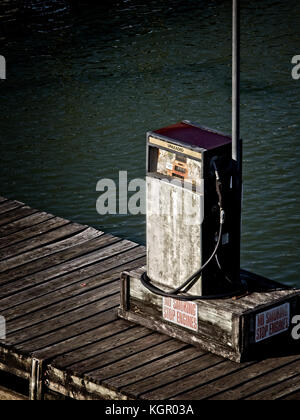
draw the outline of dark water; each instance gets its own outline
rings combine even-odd
[[[8,58],[7,81],[0,83],[1,168],[0,173],[1,195],[21,200],[34,207],[141,242],[145,241],[145,216],[99,216],[94,208],[97,199],[96,184],[100,178],[118,179],[118,170],[127,170],[129,178],[143,177],[145,172],[145,132],[186,118],[225,132],[231,131],[231,1],[185,0],[136,0],[102,1],[95,6],[86,2],[48,1],[15,1],[18,10],[6,15],[0,6],[0,53]],[[242,258],[244,267],[288,284],[300,286],[299,271],[299,178],[300,81],[291,79],[292,57],[300,53],[300,4],[298,0],[242,1],[242,135],[244,139],[244,180],[243,247]]]

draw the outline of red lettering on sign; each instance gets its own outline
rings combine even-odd
[[[257,315],[256,318],[256,327],[255,338],[256,342],[259,342],[288,330],[290,325],[290,304],[286,303],[278,307]]]
[[[196,331],[198,331],[198,313],[197,304],[192,302],[187,302],[179,301],[175,299],[167,298],[163,298],[163,318],[168,321],[189,329]]]

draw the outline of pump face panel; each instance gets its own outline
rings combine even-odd
[[[218,233],[220,218],[216,188],[216,177],[213,163],[217,166],[222,180],[224,206],[226,217],[220,249],[218,253],[218,265],[215,259],[204,271],[198,281],[188,293],[195,295],[203,295],[217,293],[228,290],[225,278],[229,279],[232,271],[232,224],[230,207],[232,195],[231,184],[231,138],[211,130],[198,126],[189,122],[184,122],[149,133],[147,137],[147,272],[152,281],[172,289],[178,287],[183,281],[194,273],[207,261],[214,250]]]
[[[200,185],[202,178],[202,165],[201,161],[196,161],[185,156],[180,154],[165,150],[161,149],[157,149],[158,156],[157,165],[157,173],[180,179],[190,183],[193,185]]]

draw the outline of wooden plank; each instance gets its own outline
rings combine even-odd
[[[95,282],[99,285],[108,281],[117,280],[123,267],[131,267],[136,266],[144,260],[144,252],[142,247],[138,247],[112,257],[97,264],[94,264],[74,273],[62,276],[36,286],[34,285],[29,289],[5,298],[1,299],[0,303],[1,311],[5,311],[20,305],[25,305],[24,310],[27,304],[34,305],[27,308],[33,310],[45,306],[47,300],[54,299],[58,296],[60,300],[62,295],[67,291],[74,293],[82,288],[88,289],[95,286]],[[114,275],[113,279],[110,277]]]
[[[101,352],[101,348],[97,348],[99,354],[87,360],[81,361],[68,367],[70,370],[77,375],[81,375],[86,373],[95,380],[101,381],[107,377],[113,376],[122,372],[122,368],[129,370],[136,366],[130,362],[134,360],[130,358],[137,356],[136,354],[140,355],[139,363],[143,365],[143,352],[151,353],[152,356],[157,353],[157,346],[162,343],[169,342],[170,338],[162,334],[152,333],[150,330],[146,337],[134,341],[134,336],[132,336],[132,341],[123,346],[117,347],[112,347],[105,353]],[[55,367],[63,367],[60,360],[55,360]],[[160,346],[159,348],[160,352],[162,351]]]
[[[17,244],[0,249],[0,259],[10,260],[10,265],[15,258],[22,259],[22,255],[24,255],[24,258],[28,262],[29,251],[37,250],[38,253],[38,249],[45,250],[41,248],[44,248],[47,244],[48,246],[56,242],[61,241],[86,229],[87,227],[77,224],[64,221],[58,228],[44,234],[41,234],[33,240],[32,238],[29,239]],[[26,253],[26,257],[24,254]]]
[[[277,384],[281,382],[286,381],[295,375],[295,373],[300,373],[300,357],[299,359],[288,364],[282,365],[277,358],[277,363],[272,365],[271,371],[267,371],[263,369],[261,371],[255,370],[253,375],[249,381],[244,382],[248,377],[243,376],[239,378],[240,383],[232,389],[222,393],[218,394],[210,399],[225,400],[230,400],[245,399],[249,396],[254,395],[261,390],[266,388]],[[299,376],[298,378],[298,388],[300,385]],[[288,388],[288,384],[286,384],[286,388]]]
[[[63,263],[55,266],[51,266],[44,271],[35,273],[10,283],[5,286],[1,285],[0,292],[0,299],[29,288],[35,285],[45,283],[51,279],[60,277],[68,273],[73,273],[82,268],[107,259],[129,249],[136,247],[136,245],[132,242],[124,240],[116,243],[116,239],[112,237],[111,239],[106,242],[106,246],[98,250]]]
[[[68,374],[66,375],[64,370],[55,367],[52,365],[48,365],[46,378],[49,382],[49,389],[60,392],[64,395],[72,396],[73,398],[86,400],[89,399],[115,399],[124,400],[128,399],[127,396],[120,392],[115,392],[104,384],[96,383],[93,378],[86,377],[79,377],[68,368]],[[172,355],[176,352],[174,345],[174,340],[173,340],[157,345],[153,348],[155,353],[157,352],[161,354]],[[153,359],[158,360],[157,355],[153,355]]]
[[[17,209],[21,207],[24,207],[24,204],[19,202],[13,201],[8,201],[0,203],[0,219],[1,219],[3,214],[13,210]]]
[[[14,319],[22,317],[25,313],[27,317],[31,313],[41,310],[45,307],[61,302],[68,298],[86,294],[88,292],[110,284],[108,283],[118,282],[120,273],[119,268],[116,268],[103,274],[88,279],[87,283],[76,283],[58,290],[54,291],[35,299],[30,300],[25,303],[9,309],[1,310],[1,314],[8,320],[12,321]]]
[[[133,398],[151,399],[152,394],[155,399],[160,400],[166,399],[168,394],[172,395],[172,394],[176,388],[178,393],[181,389],[181,381],[189,382],[190,375],[197,374],[203,377],[203,372],[207,369],[213,367],[219,368],[223,360],[214,355],[198,351],[199,356],[197,358],[190,361],[184,361],[179,365],[168,372],[159,372],[149,378],[146,378],[130,385],[123,387],[121,391]]]
[[[0,386],[0,401],[23,401],[28,400],[28,397],[22,395],[14,391],[8,389],[2,386]]]
[[[115,337],[122,341],[124,332],[131,330],[132,328],[136,328],[135,330],[137,335],[146,333],[141,327],[135,326],[122,320],[116,319],[102,325],[100,321],[98,321],[99,326],[98,327],[79,335],[71,337],[68,341],[76,344],[77,347],[72,347],[69,352],[64,352],[63,354],[55,356],[66,363],[69,363],[69,358],[75,357],[75,353],[82,355],[80,360],[84,360],[84,357],[89,357],[88,349],[93,348],[103,341],[102,345],[105,346],[105,340]],[[106,322],[107,315],[111,318],[115,311],[108,311],[103,318]],[[26,351],[27,351],[28,345],[17,347]],[[43,350],[37,347],[33,352],[36,354]],[[55,343],[61,345],[62,341]],[[102,317],[100,313],[99,315],[100,319]],[[69,334],[71,331],[69,327]]]
[[[103,234],[92,228],[85,228],[79,225],[71,224],[66,227],[65,230],[68,234],[72,236],[49,245],[44,246],[39,248],[8,259],[2,259],[0,262],[0,276],[5,272],[10,271],[9,276],[17,268],[23,270],[26,274],[26,267],[34,261],[39,260],[39,263],[44,258],[68,249],[76,247],[102,235]],[[0,253],[5,258],[5,253]]]
[[[273,400],[280,399],[293,393],[299,391],[300,393],[300,377],[299,373],[292,377],[288,377],[288,379],[280,382],[276,384],[249,397],[244,399],[251,400]],[[280,380],[276,377],[276,381]],[[263,379],[263,383],[265,387],[265,384]]]
[[[35,331],[31,330],[30,340],[25,342],[25,348],[31,351],[36,350],[37,347],[41,348],[43,346],[49,346],[52,344],[56,343],[59,337],[65,342],[65,348],[67,344],[66,342],[70,337],[70,330],[67,328],[63,329],[58,333],[49,334],[49,332],[46,328],[45,334],[48,336],[40,336],[41,332],[43,329],[39,323],[39,327],[35,333],[39,334],[38,338],[34,338]],[[100,321],[102,321],[102,315],[97,314],[97,316],[89,318],[88,321],[83,320],[75,325],[72,325],[71,334],[75,331],[84,332],[98,326]],[[119,303],[119,299],[116,299],[115,308]],[[56,352],[55,348],[51,348],[52,355],[53,357],[53,351]],[[116,319],[117,315],[114,311],[113,315]],[[38,359],[39,357],[46,358],[45,356],[38,355]],[[20,346],[18,342],[18,348],[23,348],[23,346]],[[62,346],[57,346],[61,349]],[[14,339],[17,337],[14,335]],[[22,343],[22,338],[20,338],[20,339]],[[133,266],[134,262],[131,263]],[[72,349],[68,349],[69,351]],[[136,263],[139,264],[139,262]],[[76,342],[76,336],[75,339]]]
[[[93,364],[96,358],[98,360],[100,355],[106,352],[115,353],[119,347],[126,345],[130,345],[130,343],[135,342],[139,345],[138,340],[146,337],[150,337],[152,333],[147,329],[143,327],[131,324],[122,320],[123,329],[124,331],[115,330],[115,325],[111,324],[107,327],[110,334],[104,339],[102,339],[101,335],[98,335],[98,340],[95,340],[95,333],[93,336],[93,341],[83,348],[77,350],[73,350],[70,352],[56,358],[52,363],[57,367],[67,368],[73,365],[76,365],[75,370],[79,369],[83,366],[90,366],[90,361],[93,357]],[[71,368],[72,372],[74,369],[72,366]],[[105,361],[106,363],[106,356]]]
[[[219,378],[232,372],[238,371],[242,369],[240,365],[230,361],[224,361],[219,357],[219,361],[213,360],[214,363],[207,363],[202,370],[196,372],[196,366],[194,366],[195,372],[191,372],[190,375],[182,379],[178,378],[177,381],[171,383],[154,390],[146,393],[141,396],[142,399],[156,399],[160,400],[167,399],[180,399],[185,400],[185,394],[188,391],[197,387],[202,387],[214,379]],[[218,356],[210,355],[216,357]]]
[[[37,225],[47,220],[54,218],[54,216],[47,213],[43,213],[32,211],[31,215],[30,215],[19,220],[17,220],[6,225],[0,227],[0,238],[2,237],[3,238],[14,233],[27,228],[31,228],[32,226]]]
[[[293,290],[286,290],[281,293],[275,292],[275,291],[267,293],[254,293],[244,298],[244,302],[247,302],[253,305],[253,308],[258,308],[256,309],[262,308],[265,306],[271,306],[273,302],[277,304],[278,303],[279,303],[281,299],[285,299],[289,296],[297,295],[296,294],[297,292]]]
[[[19,208],[8,212],[8,213],[3,214],[0,218],[0,224],[1,228],[0,233],[2,237],[2,233],[5,229],[4,225],[10,224],[11,223],[20,219],[22,219],[33,214],[38,213],[38,210],[33,209],[27,206],[26,206]]]
[[[23,355],[19,353],[14,349],[2,344],[0,346],[0,370],[27,380],[29,380],[31,372],[32,359],[30,355]]]
[[[21,248],[24,244],[24,249],[28,250],[35,246],[35,242],[38,236],[56,229],[60,227],[71,223],[64,219],[58,217],[54,217],[41,223],[37,225],[31,226],[8,236],[9,237],[4,237],[0,238],[0,249],[10,247],[12,248],[13,246],[17,247],[17,243]]]
[[[7,198],[0,196],[0,203],[2,203],[6,201],[9,201]]]
[[[297,392],[294,392],[280,399],[283,400],[288,401],[292,401],[299,400],[300,402],[300,391],[295,391]]]
[[[35,357],[43,360],[59,356],[63,354],[80,348],[89,343],[102,337],[103,331],[103,327],[119,319],[115,310],[117,303],[115,298],[111,309],[100,312],[85,319],[77,321],[75,324],[63,326],[58,330],[57,329],[53,332],[47,331],[44,335],[37,337],[31,337],[28,341],[18,344],[18,348],[31,353],[34,353]],[[129,325],[125,321],[123,321],[123,325]]]
[[[111,379],[106,380],[105,384],[111,388],[119,391],[123,388],[127,387],[132,397],[136,398],[140,392],[139,385],[141,383],[146,383],[149,387],[153,376],[164,372],[166,377],[172,377],[173,369],[190,361],[193,360],[194,364],[197,365],[198,359],[205,354],[191,346],[170,355],[162,355],[162,358],[126,373],[117,376]],[[129,385],[133,385],[130,390]],[[135,387],[135,392],[133,388],[133,387]]]
[[[103,235],[99,233],[100,236],[95,238],[95,231],[94,229],[81,233],[82,241],[76,245],[76,240],[72,238],[66,242],[69,244],[73,242],[73,246],[69,246],[64,250],[49,256],[44,257],[38,260],[33,261],[5,272],[0,273],[0,285],[16,280],[21,279],[31,274],[34,274],[46,270],[47,268],[51,268],[80,256],[86,255],[109,245],[120,241],[121,240],[110,235]],[[0,265],[4,264],[2,261]]]
[[[67,328],[80,322],[84,322],[93,316],[97,315],[101,317],[101,313],[107,310],[115,309],[119,304],[119,293],[115,293],[107,297],[98,299],[97,301],[73,310],[71,314],[69,312],[60,314],[61,315],[56,316],[53,322],[46,320],[36,325],[31,326],[29,325],[10,336],[8,340],[10,344],[15,346],[21,343],[23,343],[54,333],[59,329]],[[51,348],[54,352],[57,350]]]
[[[72,297],[61,302],[48,306],[28,315],[26,314],[16,319],[11,320],[6,318],[7,340],[11,344],[10,337],[11,334],[19,330],[41,323],[42,321],[49,320],[49,324],[53,318],[64,313],[69,313],[71,319],[72,317],[72,311],[78,308],[85,306],[98,300],[112,295],[119,292],[119,282],[114,282],[107,285],[78,296]]]
[[[47,389],[53,392],[58,393],[67,397],[78,400],[104,400],[102,399],[111,400],[126,400],[127,398],[123,394],[114,392],[106,387],[94,383],[87,378],[78,377],[69,372],[67,373],[61,370],[48,365],[45,379],[47,382]]]
[[[172,354],[187,347],[185,344],[179,341],[170,339],[164,335],[155,333],[150,336],[146,337],[131,344],[127,344],[125,348],[121,347],[105,355],[101,364],[103,367],[99,366],[100,360],[97,360],[94,366],[89,363],[87,369],[93,368],[93,371],[87,373],[87,376],[94,381],[98,381],[102,383],[105,379],[110,379],[123,373],[128,372],[144,365],[150,362],[160,359],[162,355]],[[71,367],[72,371],[76,373],[84,373],[86,369],[83,363],[81,366],[75,365]],[[135,345],[137,346],[137,350],[135,352]]]
[[[259,363],[253,363],[241,365],[239,369],[234,369],[230,372],[230,362],[227,362],[222,366],[226,369],[218,369],[218,372],[210,371],[205,372],[205,380],[194,377],[195,381],[191,382],[188,389],[186,391],[176,395],[176,399],[188,400],[207,399],[212,397],[218,395],[223,399],[234,395],[234,398],[238,398],[239,394],[237,391],[230,392],[231,388],[236,387],[247,381],[268,373],[275,369],[286,365],[295,361],[296,356],[287,356],[289,357],[276,358],[265,360]],[[229,367],[228,370],[225,368]]]

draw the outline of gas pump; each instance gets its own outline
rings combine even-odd
[[[211,299],[219,297],[229,297],[241,292],[242,286],[235,276],[237,269],[232,258],[235,252],[234,245],[234,214],[232,210],[234,195],[232,178],[231,137],[188,121],[183,122],[148,133],[147,142],[147,272],[142,275],[142,283],[148,290],[161,296],[187,300]]]

